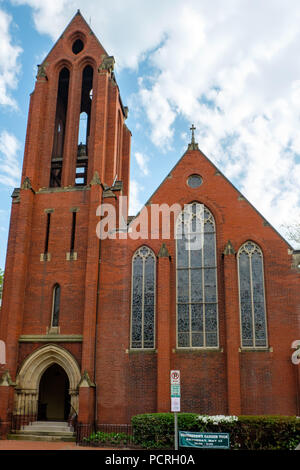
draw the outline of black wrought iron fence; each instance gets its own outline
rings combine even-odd
[[[87,424],[78,422],[77,424],[76,431],[76,443],[80,445],[83,444],[85,444],[86,440],[95,432],[95,428],[94,424]]]
[[[19,405],[14,411],[11,416],[11,431],[14,432],[22,430],[25,426],[30,424],[38,420],[43,421],[48,421],[47,416],[47,405],[28,400],[26,400],[23,404],[19,404]],[[73,429],[75,433],[77,429],[77,423],[78,417],[77,413],[70,403],[70,412],[67,420],[68,423]]]
[[[14,410],[12,414],[11,421],[11,431],[13,432],[21,430],[27,425],[37,420],[37,414],[36,403],[29,401],[28,401]]]
[[[73,404],[69,403],[70,405],[70,411],[68,419],[68,425],[73,428],[73,431],[77,433],[78,419],[78,415],[76,411],[72,405]]]
[[[129,445],[133,445],[133,436],[132,425],[128,424],[99,424],[96,426],[93,424],[88,424],[78,423],[76,433],[76,442],[78,445],[91,446],[102,446],[123,447]]]

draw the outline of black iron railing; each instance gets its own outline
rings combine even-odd
[[[23,405],[18,407],[18,409],[15,409],[13,413],[12,412],[11,425],[11,431],[13,432],[21,430],[27,425],[37,420],[37,412],[36,405],[37,404],[32,401],[28,401]]]
[[[28,401],[16,409],[15,409],[11,417],[11,431],[14,432],[24,429],[24,426],[29,425],[34,422],[38,420],[43,421],[47,421],[47,408],[45,404],[40,403],[36,404],[36,402],[32,401]],[[70,403],[70,410],[69,415],[67,419],[68,425],[72,427],[74,432],[76,432],[78,416],[76,411]]]
[[[97,424],[99,425],[79,423],[77,425],[76,438],[76,442],[78,445],[91,446],[109,446],[122,447],[133,444],[133,437],[132,426],[129,424]],[[100,434],[97,440],[97,435],[98,431]]]
[[[77,424],[76,431],[76,443],[80,445],[85,445],[87,439],[95,432],[95,428],[94,424],[87,424],[78,422]]]
[[[77,432],[78,419],[78,415],[76,411],[72,405],[73,404],[69,403],[70,405],[70,411],[68,419],[68,425],[73,428],[74,432]]]

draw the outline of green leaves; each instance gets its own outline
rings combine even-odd
[[[117,446],[122,445],[126,445],[128,442],[129,438],[127,434],[125,433],[109,433],[98,431],[96,433],[92,433],[89,438],[83,438],[83,443],[95,445],[95,446],[100,445],[106,444],[107,445],[115,445]]]
[[[225,417],[214,417],[219,419],[202,417],[197,414],[189,413],[178,413],[178,424],[179,430],[184,431],[229,433],[230,437],[231,449],[248,450],[293,450],[300,443],[300,418],[281,416],[255,416]],[[174,415],[171,413],[155,413],[133,416],[132,423],[135,443],[147,449],[171,449],[174,445]]]

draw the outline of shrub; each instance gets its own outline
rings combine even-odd
[[[114,446],[116,445],[120,446],[127,445],[129,441],[129,436],[125,433],[108,433],[100,431],[96,431],[98,432],[93,433],[87,438],[83,438],[82,444],[85,445],[97,446],[105,444],[106,445],[110,445]]]
[[[300,441],[300,419],[295,417],[277,416],[241,416],[237,417],[219,416],[203,416],[191,413],[178,413],[178,429],[182,431],[230,433],[230,449],[253,450],[290,450],[294,449]],[[132,419],[134,442],[142,447],[149,449],[156,449],[154,448],[167,449],[174,448],[174,415],[171,413],[153,413],[134,416]]]

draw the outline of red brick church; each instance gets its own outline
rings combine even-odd
[[[300,253],[292,248],[199,149],[194,137],[194,128],[186,151],[136,217],[128,217],[128,206],[131,134],[126,125],[128,109],[123,105],[114,73],[114,58],[108,54],[78,11],[38,69],[34,91],[31,95],[21,185],[13,191],[3,297],[0,320],[0,339],[6,343],[6,364],[0,366],[0,426],[2,436],[12,430],[15,417],[26,415],[32,420],[65,421],[74,414],[82,424],[129,423],[132,416],[142,412],[170,412],[170,370],[181,370],[181,411],[212,415],[269,414],[296,415],[300,413],[299,367],[292,363],[292,343],[300,337]],[[99,227],[107,218],[102,208],[108,207],[115,209],[115,226],[106,237],[99,235]],[[80,143],[78,137],[81,120],[85,120],[85,132]],[[163,227],[168,208],[172,209],[167,227]],[[201,243],[195,246],[191,235],[198,235]],[[183,237],[176,236],[183,226]]]

